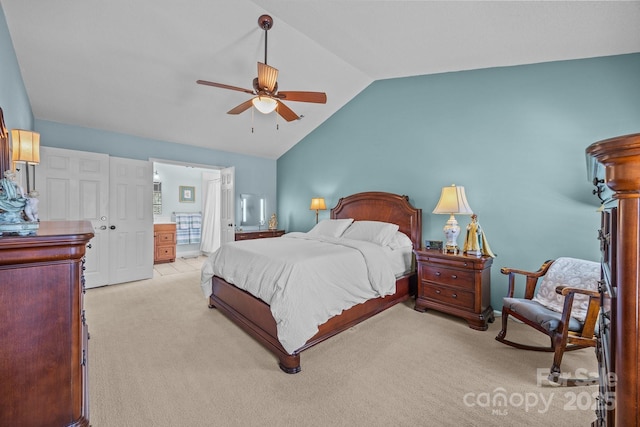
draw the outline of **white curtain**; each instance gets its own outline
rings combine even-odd
[[[221,194],[221,179],[207,181],[204,196],[202,224],[202,236],[200,250],[207,255],[216,251],[221,246],[221,238],[220,234],[221,226],[220,210]]]

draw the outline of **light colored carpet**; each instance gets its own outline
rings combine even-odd
[[[162,276],[158,274],[149,280],[88,290],[85,296],[86,315],[91,337],[89,344],[90,417],[93,427],[243,426],[588,426],[594,418],[596,386],[568,388],[539,384],[538,378],[546,378],[553,354],[516,350],[493,340],[499,329],[498,320],[485,332],[471,330],[463,320],[435,312],[419,313],[413,310],[413,301],[398,305],[351,329],[302,353],[301,358],[302,372],[291,376],[280,371],[275,357],[216,310],[209,309],[199,287],[199,270]],[[562,372],[597,372],[594,349],[566,353]],[[530,328],[514,322],[509,327],[509,337],[527,339],[546,344],[548,339]]]

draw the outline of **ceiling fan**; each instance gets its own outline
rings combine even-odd
[[[240,114],[253,106],[265,115],[275,111],[283,118],[287,121],[292,121],[300,118],[297,114],[283,103],[282,100],[291,101],[317,103],[326,104],[326,94],[322,92],[296,91],[278,91],[277,76],[278,78],[278,69],[267,65],[267,31],[273,27],[273,20],[271,16],[267,15],[261,15],[258,20],[259,27],[265,31],[265,54],[264,63],[257,62],[258,73],[258,77],[253,79],[253,89],[246,89],[234,86],[202,80],[197,80],[198,84],[244,92],[253,95],[253,98],[240,104],[229,111],[228,114]]]

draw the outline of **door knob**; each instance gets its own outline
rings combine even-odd
[[[116,226],[115,225],[111,225],[109,228],[112,230],[115,230],[116,228]]]

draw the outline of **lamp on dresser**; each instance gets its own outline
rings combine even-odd
[[[10,234],[29,235],[39,228],[37,191],[31,190],[29,176],[29,164],[38,164],[40,160],[39,150],[40,134],[31,131],[18,129],[12,129],[11,134],[11,159],[14,165],[18,163],[26,163],[26,174],[27,190],[26,195],[16,178],[16,171],[13,167],[2,172],[3,177],[0,181],[0,234]]]
[[[11,129],[12,145],[12,160],[14,164],[19,163],[25,163],[27,191],[27,195],[31,192],[30,183],[30,174],[29,165],[37,165],[40,161],[40,155],[39,151],[40,143],[40,134],[32,131],[19,129]]]
[[[309,210],[315,210],[316,216],[316,225],[318,222],[318,218],[319,210],[326,210],[326,206],[324,198],[312,198]]]
[[[436,207],[433,211],[434,214],[449,214],[450,216],[443,229],[446,238],[445,251],[457,253],[459,250],[457,243],[457,239],[460,233],[460,228],[454,214],[462,214],[471,215],[473,212],[468,203],[465,192],[464,187],[453,185],[442,188],[441,195]]]

